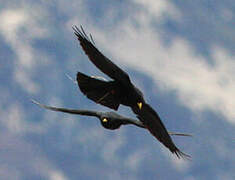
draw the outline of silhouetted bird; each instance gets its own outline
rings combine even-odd
[[[50,110],[55,111],[72,114],[87,116],[97,117],[100,121],[101,125],[105,128],[111,130],[119,129],[122,125],[134,125],[141,128],[146,128],[143,124],[143,123],[137,120],[130,118],[125,117],[118,114],[114,112],[103,112],[87,110],[81,110],[73,109],[61,108],[50,106],[45,105],[38,102],[34,100],[31,100],[33,103],[43,108]],[[168,132],[170,135],[185,136],[192,136],[192,135],[184,133]]]
[[[90,99],[100,104],[115,110],[117,110],[120,104],[122,104],[131,107],[132,111],[136,114],[139,119],[149,131],[155,137],[169,149],[172,153],[176,154],[178,158],[182,157],[189,158],[191,157],[184,153],[177,148],[173,142],[160,118],[156,112],[145,101],[142,93],[131,81],[127,73],[125,72],[106,57],[96,48],[92,36],[88,37],[84,31],[81,25],[80,29],[76,26],[73,26],[74,32],[78,39],[83,50],[93,64],[104,73],[114,80],[110,81],[107,81],[91,77],[88,76],[80,72],[77,73],[77,79],[78,85],[81,91]]]

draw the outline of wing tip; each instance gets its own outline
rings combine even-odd
[[[72,27],[73,31],[74,29],[74,33],[77,37],[79,41],[83,40],[87,40],[88,41],[94,45],[95,45],[95,43],[91,34],[90,33],[89,38],[87,35],[82,26],[81,24],[80,27],[80,28],[75,25],[73,26]]]
[[[79,38],[81,35],[82,37],[82,34],[78,27],[75,25],[73,26],[72,27],[73,31],[74,29],[74,34]]]
[[[183,158],[181,159],[185,160],[192,161],[192,157],[189,155],[183,152],[178,149],[177,150],[173,152],[175,155],[176,153],[176,155],[178,158],[179,159]]]
[[[74,30],[74,33],[77,37],[79,41],[82,39],[87,39],[87,36],[82,27],[81,25],[79,30],[79,26],[78,28],[75,24],[73,27],[72,25],[72,29]]]
[[[40,103],[37,101],[33,99],[31,99],[31,102],[37,105],[42,108],[49,109],[51,109],[49,107],[45,105]]]
[[[30,99],[31,102],[39,106],[41,105],[39,102],[33,99]]]

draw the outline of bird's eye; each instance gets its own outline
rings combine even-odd
[[[103,118],[102,121],[103,122],[105,123],[108,122],[107,118]]]
[[[137,104],[140,110],[142,107],[142,102],[137,102]]]

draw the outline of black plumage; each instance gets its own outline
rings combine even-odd
[[[169,149],[172,153],[176,154],[179,159],[180,157],[187,158],[191,157],[178,149],[175,145],[156,111],[148,104],[145,101],[142,93],[131,81],[127,73],[120,68],[116,65],[109,59],[102,54],[95,46],[92,36],[88,37],[81,26],[81,28],[74,26],[74,32],[78,39],[83,50],[93,64],[104,73],[114,80],[108,81],[101,80],[91,77],[79,72],[77,74],[77,79],[78,85],[81,91],[90,99],[98,103],[108,107],[112,109],[117,110],[120,104],[122,104],[131,107],[132,111],[136,114],[138,118],[154,137],[156,138]]]
[[[41,107],[49,110],[54,111],[72,114],[78,115],[95,117],[99,119],[101,124],[105,129],[114,130],[118,129],[123,125],[134,125],[141,128],[146,128],[144,124],[140,121],[130,118],[128,118],[117,113],[113,112],[104,112],[88,110],[69,109],[65,108],[61,108],[50,106],[45,105],[38,102],[34,100],[31,100],[33,103]],[[185,136],[190,136],[192,135],[184,133],[168,132],[170,135]]]

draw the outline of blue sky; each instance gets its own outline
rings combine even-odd
[[[235,179],[235,158],[234,154],[235,144],[235,70],[235,34],[234,13],[235,7],[232,0],[218,1],[169,1],[161,0],[98,1],[66,0],[50,1],[17,0],[5,1],[1,0],[0,15],[0,83],[0,177],[4,179],[42,179],[57,180],[80,179],[127,179],[131,180],[152,179],[177,179],[188,180],[221,179],[230,180]],[[47,111],[31,103],[29,99],[33,98],[44,104],[61,107],[107,111],[111,110],[94,103],[83,96],[76,85],[65,76],[66,73],[75,78],[77,71],[92,75],[105,76],[91,64],[81,49],[74,35],[71,26],[82,24],[87,33],[92,33],[97,46],[100,50],[128,73],[133,81],[143,92],[147,101],[158,112],[167,128],[172,131],[191,133],[194,138],[180,137],[173,137],[174,141],[181,150],[192,156],[192,162],[179,160],[175,157],[146,131],[133,126],[123,127],[115,132],[103,129],[95,118],[77,116]],[[129,108],[121,106],[118,113],[134,118],[135,117]]]

